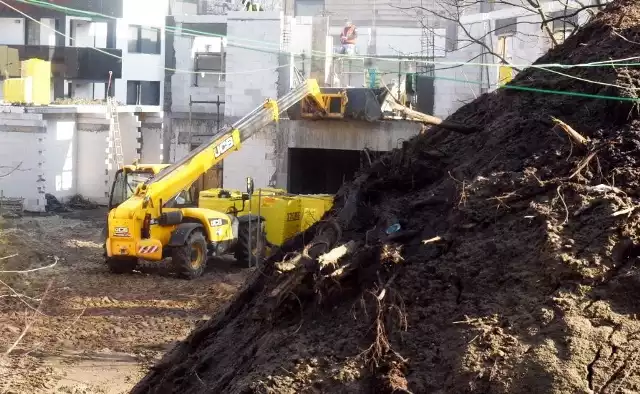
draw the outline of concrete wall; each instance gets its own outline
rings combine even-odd
[[[75,194],[76,185],[75,172],[76,163],[81,167],[84,163],[76,162],[77,145],[76,147],[77,137],[76,122],[73,116],[54,115],[45,117],[47,133],[44,146],[45,154],[45,166],[43,167],[46,191],[54,195],[59,198],[67,197]]]
[[[545,32],[540,29],[540,17],[521,7],[508,6],[501,4],[494,11],[483,13],[475,13],[461,17],[460,21],[470,34],[468,35],[460,29],[458,33],[458,50],[448,53],[444,61],[450,62],[470,63],[467,65],[436,71],[435,94],[437,98],[435,108],[435,116],[447,117],[463,105],[473,100],[483,93],[497,88],[499,58],[489,54],[482,56],[483,48],[478,44],[472,44],[469,35],[475,39],[484,39],[485,44],[494,51],[498,51],[498,37],[495,31],[496,21],[509,18],[517,18],[517,33],[510,38],[507,60],[519,68],[523,68],[531,64],[551,48],[552,42]],[[543,8],[546,14],[564,10],[564,3],[554,0],[543,3]],[[588,18],[588,12],[582,12],[579,16],[579,24],[585,23]],[[569,12],[578,5],[569,1]],[[488,64],[483,67],[477,64]]]
[[[0,18],[0,32],[2,32],[0,39],[0,45],[25,45],[25,23],[23,18]]]
[[[225,122],[231,123],[250,112],[269,98],[278,98],[279,83],[288,84],[290,80],[280,81],[279,69],[281,58],[277,53],[259,51],[237,47],[229,47],[227,53],[227,70],[237,74],[228,74],[225,92]],[[244,176],[256,176],[257,186],[266,184],[267,178],[275,169],[269,167],[267,152],[274,150],[266,133],[257,133],[245,142],[242,150],[228,157],[223,164],[223,184],[227,187],[236,187],[244,185]],[[281,43],[283,20],[281,12],[230,12],[228,15],[227,36],[241,36],[247,39],[264,42],[267,49],[277,47]],[[261,70],[248,73],[242,71]],[[243,178],[239,173],[245,173]]]
[[[54,32],[55,28],[55,19],[51,18],[42,18],[40,21],[42,25],[40,27],[40,45],[55,46],[56,40],[56,33]]]
[[[40,211],[45,206],[44,193],[39,193],[38,188],[45,185],[38,179],[44,179],[41,170],[44,166],[43,153],[45,134],[10,131],[10,128],[0,127],[0,179],[0,197],[24,198],[25,209],[33,211]]]
[[[312,45],[312,17],[297,17],[292,19],[290,28],[292,40],[288,49],[295,54],[294,65],[309,78],[311,67]]]
[[[265,99],[277,97],[278,91],[278,70],[280,63],[278,54],[271,51],[267,52],[235,46],[230,46],[227,51],[227,67],[228,72],[225,93],[225,120],[231,123],[236,119],[245,115],[262,103]],[[243,37],[244,39],[264,42],[266,48],[278,48],[281,41],[283,23],[281,13],[277,12],[228,12],[227,35],[233,37]]]
[[[411,7],[432,7],[436,0],[407,0],[394,2],[374,0],[353,0],[349,1],[339,0],[325,0],[325,12],[331,16],[332,20],[332,25],[343,25],[345,18],[349,18],[357,24],[375,19],[378,25],[397,26],[417,25],[417,19],[413,10],[409,9]]]
[[[288,166],[288,148],[306,148],[360,150],[367,148],[373,151],[389,151],[399,146],[403,140],[407,140],[418,133],[420,128],[418,124],[405,121],[389,121],[373,123],[356,121],[300,121],[282,120],[277,124],[269,125],[242,145],[241,149],[231,154],[223,163],[223,187],[244,189],[246,176],[252,176],[257,187],[273,186],[287,188]],[[180,132],[183,137],[177,144],[173,143],[170,148],[170,161],[178,160],[188,153],[187,145],[184,141],[184,131],[188,129],[188,121],[184,119],[171,119],[173,132]],[[204,121],[200,123],[200,128],[211,127],[212,121]],[[202,143],[205,137],[193,137],[193,143]]]
[[[45,207],[44,193],[50,193],[60,199],[74,195],[78,193],[100,203],[106,203],[108,190],[115,171],[114,167],[105,175],[110,121],[105,112],[80,114],[76,113],[25,113],[23,107],[1,107],[0,114],[0,196],[25,198],[25,209],[32,211],[43,211]],[[140,134],[138,116],[132,113],[119,113],[125,163],[131,163],[135,158],[145,162],[156,163],[162,161],[162,118],[146,116],[147,123]]]
[[[165,33],[164,29],[166,12],[168,8],[168,0],[137,0],[137,1],[123,1],[123,18],[117,20],[116,27],[116,48],[121,49],[123,54],[122,67],[122,79],[116,81],[115,88],[115,95],[118,101],[126,103],[127,99],[127,81],[131,80],[138,81],[160,81],[160,106],[163,101],[164,81],[164,53],[165,49],[164,42]],[[161,29],[161,54],[150,54],[128,53],[129,25],[140,25],[146,27],[156,27]]]
[[[195,52],[204,52],[205,45],[211,45],[212,51],[225,50],[225,41],[218,37],[195,37],[187,34],[183,35],[175,34],[173,38],[173,49],[175,53],[175,68],[186,72],[172,73],[171,78],[171,112],[189,112],[189,98],[195,101],[210,101],[217,100],[218,96],[224,101],[226,83],[224,76],[211,74],[198,77],[198,86],[195,86],[196,76],[194,72]],[[176,28],[180,32],[183,24],[201,24],[206,31],[206,24],[225,24],[227,20],[226,16],[210,15],[180,15],[175,17]],[[213,113],[216,109],[216,104],[193,104],[192,113]],[[225,111],[223,105],[220,111]]]
[[[164,123],[163,114],[139,114],[140,126],[140,133],[139,137],[140,141],[139,147],[140,151],[140,160],[145,163],[163,163],[164,159]]]

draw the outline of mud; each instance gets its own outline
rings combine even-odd
[[[179,340],[184,339],[195,326],[197,321],[209,319],[219,307],[229,300],[246,277],[247,271],[229,262],[215,262],[205,276],[194,281],[137,273],[126,275],[111,274],[104,263],[101,234],[107,212],[98,210],[67,213],[68,217],[53,216],[0,219],[0,393],[92,393],[115,394],[128,392],[158,359]],[[6,272],[32,270],[26,273]]]
[[[338,233],[314,227],[253,275],[225,311],[199,327],[169,353],[132,391],[138,393],[608,393],[640,391],[638,298],[640,294],[639,249],[640,124],[637,102],[506,89],[485,95],[457,111],[449,120],[479,127],[477,132],[464,135],[434,127],[373,164],[338,192],[335,209],[324,220],[342,229]],[[588,25],[537,62],[576,64],[637,56],[640,39],[640,7],[635,0],[616,1]],[[590,83],[532,67],[520,73],[511,86],[598,95],[636,98],[640,83],[636,66],[554,68],[562,73],[619,87]],[[353,240],[357,249],[331,265],[323,265],[318,255]],[[552,122],[552,116],[563,121],[589,140],[582,147]],[[383,230],[398,222],[402,230],[389,236]]]

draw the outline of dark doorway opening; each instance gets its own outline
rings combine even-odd
[[[333,194],[337,192],[344,182],[352,180],[356,172],[369,162],[364,151],[350,150],[320,149],[302,148],[289,148],[288,153],[288,192],[295,194],[319,194],[324,193]],[[381,152],[368,152],[372,160],[379,156]]]

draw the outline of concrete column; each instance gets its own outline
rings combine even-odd
[[[330,53],[326,53],[327,59],[318,55],[326,52],[327,46],[327,39],[329,31],[329,18],[324,16],[313,17],[312,26],[311,51],[312,49],[310,72],[310,78],[318,80],[319,83],[326,84],[327,68],[327,63],[330,63]],[[329,58],[329,62],[325,61]]]
[[[43,136],[38,137],[38,168],[36,186],[37,184],[37,211],[44,212],[46,208],[46,202],[45,193],[47,193],[46,186],[46,180],[44,176],[45,160],[45,142],[46,134],[41,135]]]

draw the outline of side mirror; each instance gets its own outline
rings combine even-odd
[[[254,191],[254,181],[252,177],[247,177],[246,180],[246,190],[248,195],[252,195]]]

